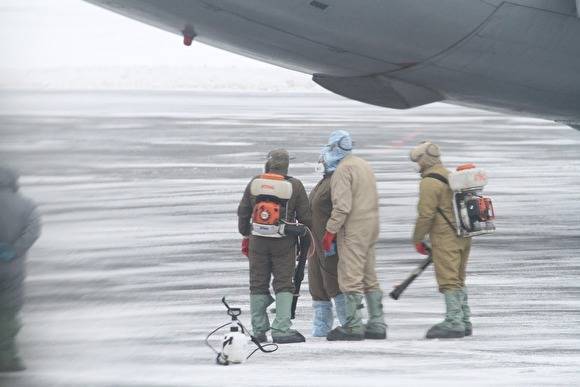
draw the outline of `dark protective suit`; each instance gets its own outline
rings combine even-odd
[[[251,181],[246,188],[238,209],[238,226],[240,234],[250,237],[249,250],[250,274],[250,294],[269,294],[270,279],[273,275],[273,288],[275,293],[284,292],[294,293],[293,277],[296,258],[296,237],[273,238],[251,235],[251,218],[256,199],[250,193]],[[308,198],[304,187],[300,180],[290,177],[287,179],[292,185],[293,194],[287,204],[288,221],[292,222],[296,220],[310,227],[311,223],[311,216]],[[286,176],[289,164],[283,165],[270,165],[269,172]]]
[[[39,215],[33,202],[23,196],[18,192],[17,175],[9,169],[0,167],[0,371],[16,371],[23,368],[17,355],[15,339],[20,327],[18,319],[18,313],[23,305],[23,289],[25,274],[25,261],[27,252],[39,237],[41,228]]]
[[[251,219],[256,200],[251,191],[252,180],[247,186],[238,208],[239,232],[245,237],[249,237],[250,295],[250,309],[252,320],[252,331],[258,341],[263,342],[267,340],[266,332],[271,329],[272,340],[276,343],[296,343],[305,341],[304,336],[295,330],[291,329],[291,308],[294,290],[293,277],[296,258],[296,236],[287,236],[279,238],[251,235],[252,231]],[[285,220],[289,222],[297,221],[311,227],[311,217],[308,199],[303,185],[297,178],[285,177],[292,186],[292,193],[286,203]],[[289,164],[289,153],[281,148],[269,153],[265,171],[269,173],[286,176]],[[272,275],[276,306],[276,316],[271,326],[267,312],[267,307],[274,301],[269,291],[269,285]]]
[[[316,253],[308,260],[308,280],[310,292],[314,301],[328,301],[340,293],[337,270],[338,258],[338,254],[326,257],[322,244],[322,240],[326,229],[326,225],[332,211],[332,204],[330,186],[331,178],[332,174],[326,174],[318,183],[311,192],[309,197],[312,216],[312,231],[315,239],[316,247]]]

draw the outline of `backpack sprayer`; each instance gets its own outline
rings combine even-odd
[[[495,215],[492,200],[488,197],[483,196],[483,190],[488,182],[488,176],[485,170],[478,168],[473,164],[465,164],[457,167],[457,170],[449,175],[449,186],[454,191],[453,200],[453,204],[454,214],[457,221],[457,235],[464,237],[471,237],[495,232],[495,226],[493,222]]]
[[[231,308],[227,303],[224,296],[221,301],[227,309],[227,314],[231,317],[230,321],[218,327],[208,334],[205,340],[206,345],[217,354],[216,363],[220,365],[240,364],[250,358],[255,352],[259,350],[265,353],[272,353],[278,349],[277,344],[269,344],[263,345],[253,336],[248,333],[248,331],[238,319],[242,312],[240,308]],[[222,340],[222,344],[221,351],[216,350],[209,342],[210,337],[220,330],[229,326],[229,330]],[[254,343],[257,347],[252,352],[248,354],[250,347],[250,343]],[[274,347],[268,351],[266,347]]]

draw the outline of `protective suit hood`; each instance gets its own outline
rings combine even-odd
[[[10,190],[14,192],[17,192],[19,188],[18,181],[19,176],[17,172],[9,168],[0,166],[0,190]]]
[[[276,149],[269,152],[267,156],[267,161],[265,167],[265,173],[273,173],[285,176],[288,174],[289,162],[289,153],[284,149]]]
[[[421,172],[438,164],[442,164],[440,156],[441,156],[440,150],[438,146],[430,141],[424,141],[414,148],[410,153],[410,157],[411,161],[416,162],[419,166]]]
[[[349,132],[342,130],[333,131],[329,137],[327,145],[321,150],[321,157],[323,161],[325,172],[333,172],[336,168],[341,160],[351,153],[353,148],[353,144],[351,136]]]

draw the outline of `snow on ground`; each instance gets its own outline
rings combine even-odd
[[[14,165],[23,173],[23,191],[38,202],[44,216],[44,234],[29,256],[28,295],[20,343],[29,368],[25,373],[0,377],[1,386],[318,386],[451,385],[580,385],[580,261],[580,132],[551,123],[441,105],[401,112],[372,107],[324,94],[148,92],[0,92],[0,161]],[[228,319],[219,299],[227,295],[230,304],[243,307],[242,320],[249,326],[248,261],[239,253],[240,236],[236,233],[236,205],[249,178],[261,170],[266,151],[283,145],[296,157],[290,173],[302,179],[309,190],[318,179],[313,167],[328,133],[336,127],[352,131],[359,155],[370,160],[377,174],[381,206],[381,237],[378,247],[378,273],[385,292],[406,276],[420,260],[409,243],[415,209],[418,179],[407,156],[409,149],[423,138],[441,144],[448,167],[471,160],[488,169],[492,178],[487,192],[495,198],[498,234],[474,241],[468,277],[475,335],[462,340],[424,341],[424,332],[442,317],[443,305],[430,268],[397,302],[385,298],[389,340],[357,343],[333,343],[310,337],[311,302],[305,282],[294,326],[307,335],[307,343],[282,346],[274,355],[257,354],[245,365],[225,367],[215,366],[213,353],[202,343],[207,333]]]

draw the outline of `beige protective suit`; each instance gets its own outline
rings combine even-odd
[[[370,165],[362,159],[351,154],[343,159],[339,164],[331,179],[331,194],[333,207],[331,216],[326,225],[326,230],[337,235],[337,245],[339,258],[338,267],[338,278],[340,289],[343,293],[366,293],[380,290],[375,268],[376,263],[375,254],[375,247],[379,234],[379,214],[378,195],[374,173]]]
[[[428,234],[432,245],[432,254],[439,291],[443,293],[449,290],[459,290],[465,286],[466,268],[471,245],[470,238],[458,237],[456,233],[456,223],[453,211],[453,193],[447,184],[434,178],[426,176],[433,174],[439,174],[447,179],[450,172],[439,163],[423,170],[421,174],[422,178],[420,185],[420,196],[418,206],[418,215],[413,235],[413,243],[422,242]],[[444,215],[438,212],[437,208],[440,208]]]

